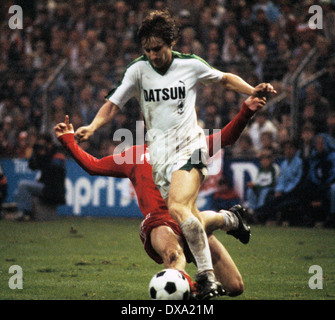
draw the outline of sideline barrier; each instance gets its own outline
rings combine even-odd
[[[66,180],[66,205],[59,206],[57,210],[57,214],[63,216],[71,215],[75,216],[132,217],[143,217],[139,209],[135,192],[129,179],[114,178],[97,176],[89,176],[73,159],[67,159],[66,162],[67,175]],[[210,209],[211,197],[217,189],[217,184],[222,174],[222,172],[231,179],[234,187],[242,199],[244,199],[246,182],[254,178],[257,172],[258,159],[225,159],[222,165],[223,152],[218,152],[213,159],[209,166],[209,175],[202,187],[198,199],[197,204],[200,210],[206,210]],[[8,196],[5,202],[15,202],[13,195],[18,183],[21,179],[26,179],[33,180],[38,178],[39,171],[31,171],[28,167],[28,160],[24,159],[0,159],[1,164],[8,180]]]

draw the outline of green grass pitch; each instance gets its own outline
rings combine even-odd
[[[155,263],[146,255],[138,234],[140,219],[87,218],[73,217],[47,222],[20,222],[0,220],[0,300],[149,300],[148,285],[152,276],[164,267]],[[335,300],[335,230],[285,227],[252,226],[252,236],[249,244],[245,245],[221,231],[214,233],[227,248],[242,274],[245,285],[245,293],[237,298],[221,297],[216,300]],[[9,268],[15,264],[23,268],[22,289],[10,289],[9,282],[14,273],[10,273]],[[323,272],[322,289],[310,289],[309,282],[314,273],[309,273],[309,268],[314,265],[320,266]],[[196,272],[194,265],[188,265],[187,270],[192,277]]]

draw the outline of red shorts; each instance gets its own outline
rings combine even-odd
[[[147,253],[156,263],[160,264],[164,263],[162,259],[156,252],[153,248],[151,244],[150,237],[151,231],[155,228],[161,226],[167,226],[171,228],[174,233],[178,236],[180,236],[183,242],[183,246],[184,252],[187,262],[194,261],[190,251],[185,238],[179,226],[176,222],[170,215],[167,211],[163,213],[148,214],[142,222],[140,226],[140,238],[144,245],[144,248]]]

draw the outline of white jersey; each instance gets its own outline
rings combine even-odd
[[[204,132],[198,125],[195,108],[196,98],[196,87],[198,83],[208,84],[214,82],[219,82],[222,78],[224,73],[211,67],[203,60],[195,55],[183,54],[173,51],[173,60],[168,70],[163,74],[153,67],[145,55],[137,59],[127,67],[119,84],[107,97],[112,102],[122,109],[124,105],[130,98],[135,97],[140,104],[148,132],[147,137],[155,183],[160,186],[159,180],[166,178],[169,185],[172,172],[182,167],[190,158],[195,150],[200,150],[207,155],[207,147]]]

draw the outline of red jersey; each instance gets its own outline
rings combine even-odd
[[[101,159],[98,159],[84,151],[81,147],[78,146],[74,139],[74,134],[65,134],[59,137],[59,140],[70,153],[76,162],[86,171],[91,175],[96,175],[123,178],[129,178],[133,185],[138,199],[139,207],[144,217],[151,213],[168,212],[168,208],[159,191],[155,185],[152,176],[152,168],[149,162],[149,154],[147,149],[147,145],[135,145],[120,154],[107,156]],[[224,146],[232,145],[239,137],[243,130],[254,113],[244,104],[236,117],[226,126],[219,132],[213,135],[206,137],[208,144],[209,152],[209,156],[213,156],[213,151],[217,151]]]
[[[86,171],[91,175],[107,176],[121,178],[129,178],[135,190],[137,196],[139,207],[144,217],[149,213],[164,212],[168,211],[165,203],[154,183],[152,176],[152,167],[148,161],[149,153],[148,155],[147,145],[135,145],[120,154],[107,156],[101,159],[97,159],[83,150],[74,140],[74,134],[64,134],[59,139],[63,145],[70,153],[76,162]]]

